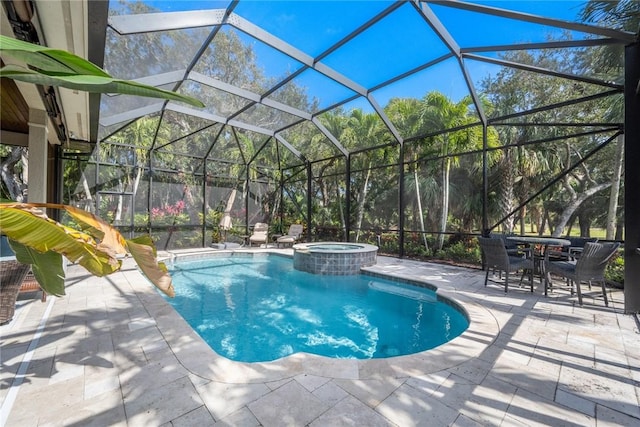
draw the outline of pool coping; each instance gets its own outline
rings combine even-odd
[[[470,322],[469,327],[461,335],[446,343],[432,349],[413,354],[380,359],[336,359],[308,353],[297,353],[271,362],[236,362],[218,354],[205,342],[177,312],[149,283],[135,267],[127,271],[133,275],[129,281],[144,302],[149,313],[155,320],[159,330],[182,366],[193,374],[205,379],[226,383],[242,384],[271,382],[288,379],[304,373],[321,377],[344,379],[372,379],[384,377],[403,378],[428,374],[451,368],[477,357],[495,340],[500,330],[498,322],[488,310],[454,288],[445,288],[426,280],[385,272],[383,267],[375,265],[362,269],[366,273],[436,286],[437,295],[453,301],[467,316]],[[235,253],[252,253],[258,256],[272,254],[291,257],[291,251],[267,249],[255,250],[241,249],[212,251],[207,249],[200,251],[172,251],[160,260],[170,261],[179,257],[198,259]]]

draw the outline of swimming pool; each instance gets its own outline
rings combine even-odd
[[[167,300],[191,326],[217,353],[235,361],[250,362],[271,361],[299,352],[304,352],[336,358],[372,359],[411,354],[436,347],[460,335],[470,325],[467,317],[452,304],[437,297],[433,290],[363,274],[348,276],[321,276],[295,270],[291,259],[283,256],[261,254],[257,256],[236,253],[231,256],[217,257],[193,261],[177,261],[171,268],[176,297]]]

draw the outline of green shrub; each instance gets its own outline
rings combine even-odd
[[[480,263],[481,258],[480,249],[478,245],[471,241],[460,240],[444,248],[437,253],[437,257],[457,262],[461,262]]]
[[[624,286],[624,251],[620,250],[609,263],[605,272],[605,278],[607,281],[616,283]]]

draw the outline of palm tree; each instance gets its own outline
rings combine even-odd
[[[469,115],[471,100],[468,96],[456,104],[440,92],[434,91],[427,94],[421,102],[420,113],[423,131],[430,132],[455,128],[469,123],[472,119]],[[449,181],[452,163],[455,162],[455,157],[450,154],[452,146],[456,146],[456,151],[458,145],[468,145],[468,132],[460,132],[447,132],[435,137],[434,140],[439,147],[440,155],[443,159],[440,172],[441,182],[441,210],[438,241],[437,249],[442,249],[444,242],[444,234],[447,229],[447,224],[449,207],[450,187]]]
[[[585,4],[580,17],[586,22],[594,23],[604,27],[628,31],[637,33],[640,23],[640,3],[636,0],[589,0]],[[603,72],[617,70],[624,68],[624,47],[619,45],[613,46],[604,46],[596,51],[597,53],[586,59],[592,67]]]
[[[343,134],[347,147],[353,147],[366,141],[370,146],[382,143],[376,139],[380,133],[379,118],[374,114],[368,114],[359,109],[354,109],[351,113],[348,120],[349,127]],[[376,154],[379,150],[366,152],[366,165],[364,165],[365,175],[364,180],[358,193],[357,205],[356,234],[355,241],[358,242],[359,240],[369,188],[373,164],[376,158]]]
[[[330,133],[339,141],[342,139],[342,135],[348,125],[348,121],[345,117],[341,109],[321,115],[319,118],[322,123],[328,131]],[[344,234],[346,230],[347,219],[345,216],[345,209],[343,205],[343,200],[344,196],[339,183],[339,178],[337,174],[335,174],[334,182],[335,198],[337,201],[341,227]],[[327,173],[335,172],[334,167],[326,169]],[[321,175],[318,179],[324,181],[324,177]],[[349,236],[344,236],[346,241]]]
[[[420,103],[417,99],[409,98],[404,99],[400,98],[393,98],[389,103],[385,109],[386,114],[403,136],[409,137],[418,133],[421,125],[420,116]],[[414,153],[413,174],[413,186],[409,179],[407,185],[407,190],[415,190],[415,197],[409,197],[416,205],[419,224],[425,250],[429,250],[425,229],[424,214],[422,205],[420,175],[419,168],[420,164],[417,160],[417,153]],[[405,195],[400,196],[405,198]]]

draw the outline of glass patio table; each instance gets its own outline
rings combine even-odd
[[[546,237],[528,236],[508,236],[507,239],[523,244],[528,245],[526,247],[539,246],[538,253],[534,249],[530,252],[534,260],[534,273],[539,274],[541,285],[544,279],[544,295],[547,295],[548,281],[544,267],[544,261],[545,253],[547,253],[549,246],[556,247],[568,246],[572,243],[566,239]]]

